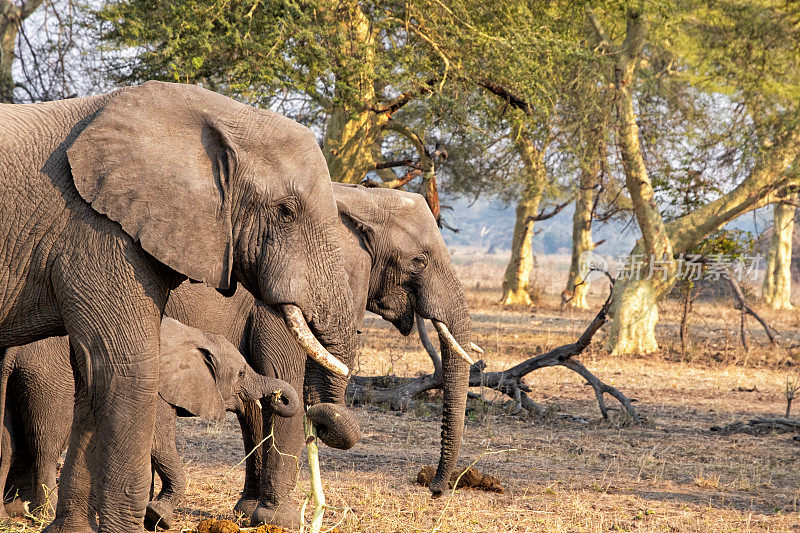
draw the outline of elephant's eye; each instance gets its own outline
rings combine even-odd
[[[424,255],[418,255],[413,258],[412,261],[414,265],[417,269],[423,269],[427,266],[428,262],[428,258]]]
[[[239,371],[239,378],[244,378],[246,373],[244,369],[243,369]]]
[[[292,200],[286,200],[279,203],[277,207],[277,213],[279,218],[281,222],[286,223],[292,222],[297,219],[298,213],[298,207],[296,202]]]

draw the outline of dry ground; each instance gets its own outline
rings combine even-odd
[[[738,346],[738,314],[727,301],[699,303],[693,323],[693,347],[683,356],[676,344],[678,303],[665,303],[658,333],[664,352],[652,357],[610,358],[602,349],[603,331],[581,361],[601,378],[637,400],[636,407],[648,420],[644,427],[631,426],[621,416],[609,422],[601,419],[593,393],[579,376],[563,368],[543,369],[528,376],[534,399],[550,407],[552,414],[544,419],[510,415],[471,401],[461,459],[500,478],[506,489],[504,495],[462,490],[433,501],[426,488],[412,483],[422,465],[436,465],[440,417],[435,396],[405,413],[388,412],[379,406],[356,407],[364,435],[360,444],[348,452],[321,448],[324,482],[329,503],[350,510],[329,515],[328,526],[340,521],[342,531],[396,532],[405,531],[695,531],[800,530],[799,443],[789,435],[717,434],[708,428],[758,415],[783,415],[786,378],[796,372],[794,349],[762,349],[752,340],[749,357]],[[556,294],[563,288],[564,268],[548,266],[536,274],[544,302],[533,310],[506,311],[492,305],[499,297],[500,264],[467,264],[460,260],[459,270],[473,309],[473,330],[490,370],[502,370],[538,353],[575,339],[594,315],[590,312],[559,312]],[[208,516],[230,516],[243,480],[242,452],[237,423],[231,415],[221,424],[186,418],[180,422],[179,444],[190,480],[189,494],[182,507],[179,527],[189,527]],[[364,376],[391,373],[413,376],[430,368],[414,334],[405,339],[373,314],[364,323],[365,345],[356,370]],[[764,313],[790,344],[800,328],[799,312]],[[307,469],[301,470],[297,499],[308,486]],[[591,298],[598,307],[602,297],[600,288]],[[752,326],[762,345],[766,338]]]

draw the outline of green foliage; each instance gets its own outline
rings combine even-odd
[[[279,93],[289,91],[324,100],[319,83],[330,70],[330,59],[325,52],[333,39],[342,39],[325,30],[328,26],[320,23],[322,15],[313,2],[289,0],[267,1],[192,0],[172,2],[149,0],[124,0],[108,3],[95,13],[96,23],[106,46],[126,52],[112,58],[110,74],[118,82],[139,82],[150,79],[203,84],[215,90],[258,103],[268,103]]]
[[[755,246],[755,239],[752,233],[748,231],[735,229],[722,229],[714,232],[693,249],[689,252],[706,256],[721,255],[731,259],[736,259],[750,256],[754,250]]]

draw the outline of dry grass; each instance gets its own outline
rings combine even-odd
[[[325,523],[330,527],[340,520],[342,531],[386,532],[415,531],[467,532],[580,531],[699,531],[800,530],[798,444],[790,435],[716,434],[708,428],[757,415],[782,415],[785,408],[784,391],[793,351],[753,347],[748,357],[738,345],[738,313],[727,303],[700,303],[693,327],[693,349],[686,358],[675,345],[678,304],[664,304],[658,334],[664,351],[652,357],[609,358],[602,349],[600,337],[581,360],[602,379],[626,393],[649,422],[642,427],[630,426],[622,416],[609,422],[602,420],[591,390],[577,375],[563,368],[542,369],[529,376],[534,398],[550,407],[552,415],[543,420],[510,416],[490,407],[471,402],[462,451],[463,462],[499,477],[505,488],[504,495],[465,490],[433,500],[426,489],[413,483],[419,468],[437,463],[440,426],[438,399],[435,395],[410,412],[394,414],[379,406],[355,408],[365,436],[359,445],[347,452],[320,449],[326,494],[329,504],[350,509],[346,514],[331,513]],[[486,350],[484,358],[491,370],[500,370],[577,337],[594,314],[590,312],[559,313],[556,296],[564,282],[560,271],[549,281],[539,272],[544,301],[535,310],[509,311],[495,307],[503,265],[459,264],[459,269],[472,306],[475,338]],[[242,451],[236,421],[232,415],[219,424],[188,418],[180,422],[179,445],[190,481],[189,494],[179,512],[178,528],[187,528],[210,516],[230,517],[243,481]],[[429,371],[429,362],[414,337],[402,338],[386,323],[370,315],[362,328],[366,343],[356,369],[362,375],[384,374],[413,375]],[[789,339],[800,329],[800,312],[763,313]],[[294,494],[299,500],[308,486],[306,469]],[[753,328],[757,338],[765,344],[765,336]],[[7,526],[19,531],[23,524]]]

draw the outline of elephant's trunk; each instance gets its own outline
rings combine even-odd
[[[246,401],[252,401],[260,407],[259,400],[264,399],[264,405],[270,407],[274,413],[281,417],[290,418],[302,411],[302,404],[296,390],[289,383],[282,380],[261,375],[249,370],[242,390],[242,399]]]
[[[357,419],[353,413],[345,407],[345,394],[348,381],[346,377],[330,372],[312,360],[307,358],[304,385],[304,403],[309,406],[306,414],[316,427],[319,438],[328,446],[339,449],[349,449],[357,443],[361,436],[360,427]]]
[[[433,320],[439,336],[442,354],[443,384],[443,411],[440,460],[434,479],[429,487],[434,496],[438,496],[447,489],[450,478],[456,467],[463,433],[468,385],[471,360],[464,350],[463,346],[469,346],[470,338],[470,321],[466,302],[464,301],[451,307],[446,319],[441,321]],[[458,288],[452,294],[464,295]]]
[[[331,403],[321,403],[309,407],[306,415],[316,428],[318,436],[325,444],[334,448],[345,450],[352,448],[361,438],[360,426],[354,415],[343,406]]]

